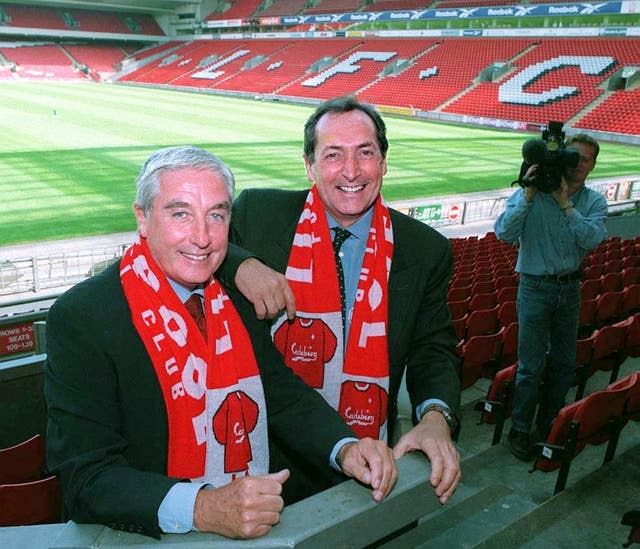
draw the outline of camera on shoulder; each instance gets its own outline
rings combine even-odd
[[[524,160],[521,167],[518,179],[511,184],[518,183],[521,187],[534,186],[539,190],[546,193],[550,193],[558,189],[561,185],[562,176],[567,168],[575,168],[579,161],[579,153],[576,149],[566,146],[562,122],[550,121],[547,127],[543,127],[541,138],[533,138],[526,140],[522,147],[522,155]],[[538,166],[533,179],[526,179],[525,175],[529,169],[534,164]]]

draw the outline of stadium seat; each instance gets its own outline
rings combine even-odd
[[[43,437],[39,434],[36,435],[16,445],[6,448],[0,450],[0,484],[25,482],[39,479],[42,475],[45,467],[45,446]]]
[[[593,263],[583,269],[584,281],[591,280],[599,280],[603,272],[603,267],[602,263]]]
[[[622,290],[624,286],[623,281],[622,272],[606,272],[601,278],[600,283],[601,289],[601,293],[608,292],[613,292]]]
[[[515,301],[517,297],[517,286],[512,287],[504,287],[498,290],[498,303],[503,303],[506,301]]]
[[[608,389],[595,392],[580,400],[561,409],[545,442],[539,444],[540,451],[532,469],[548,472],[559,470],[554,491],[555,495],[564,490],[572,461],[584,448],[586,444],[599,445],[609,440],[603,463],[607,463],[614,457],[619,435],[624,423],[624,413],[628,392],[628,386],[617,389]]]
[[[485,309],[489,309],[495,307],[497,303],[497,291],[494,290],[493,292],[485,293],[473,294],[470,301],[469,306],[470,311]]]
[[[61,484],[57,476],[49,476],[42,479],[28,482],[9,484],[0,484],[0,526],[18,526],[61,522]]]
[[[625,351],[627,355],[635,358],[640,357],[640,313],[635,313],[630,319],[630,321],[627,327],[627,338],[625,344]]]
[[[577,389],[575,399],[576,401],[583,398],[586,384],[593,372],[591,365],[591,360],[593,351],[595,335],[593,333],[590,337],[577,339],[575,365]]]
[[[470,338],[459,347],[459,353],[462,358],[461,375],[461,388],[464,389],[470,387],[479,379],[484,376],[485,372],[494,370],[499,356],[502,339],[502,335],[499,333],[488,335],[477,335]]]
[[[579,316],[579,337],[584,337],[592,333],[595,326],[597,309],[598,309],[598,301],[596,297],[592,299],[585,299],[581,300]]]
[[[627,333],[627,327],[623,322],[612,325],[605,326],[595,332],[593,336],[593,351],[590,363],[592,373],[598,370],[611,372],[609,383],[611,383],[617,379],[619,368],[626,358],[625,348]]]
[[[607,388],[607,390],[616,390],[620,388],[627,388],[627,399],[625,407],[625,416],[627,420],[630,419],[636,421],[640,421],[640,371],[636,371],[631,374],[611,384]]]
[[[625,548],[630,546],[634,543],[640,543],[640,510],[633,510],[625,512],[621,520],[622,525],[630,526],[631,528],[626,542],[621,545]]]
[[[518,322],[513,322],[505,327],[499,332],[502,334],[502,346],[498,362],[501,369],[508,367],[517,361],[518,351],[518,340],[519,326]]]
[[[620,319],[622,313],[624,296],[622,291],[609,291],[601,294],[597,299],[597,307],[595,321],[596,327],[601,327],[614,322]]]
[[[631,285],[636,285],[640,284],[640,267],[627,267],[622,269],[622,276],[623,288]]]
[[[488,424],[495,424],[492,441],[492,445],[496,445],[500,442],[504,426],[504,422],[511,414],[516,375],[518,364],[515,363],[510,366],[499,370],[494,377],[488,391],[487,397],[483,400],[479,402],[479,408],[482,412],[481,421]]]
[[[581,300],[595,299],[601,292],[601,282],[600,278],[595,278],[591,279],[586,279],[582,281],[580,286],[581,292]]]
[[[471,301],[471,297],[466,297],[468,298],[458,301],[448,301],[448,305],[452,320],[456,320],[464,317],[469,311],[469,306]]]
[[[496,290],[495,289],[493,280],[487,280],[485,281],[477,281],[472,284],[472,296],[483,293],[490,293]]]
[[[517,287],[519,278],[518,274],[514,273],[510,275],[500,276],[496,277],[494,283],[496,289],[500,290],[507,287]]]
[[[467,285],[469,286],[451,287],[448,292],[447,299],[449,301],[459,301],[464,300],[470,297],[471,293],[471,285]]]
[[[465,339],[467,340],[474,336],[492,334],[497,332],[499,324],[498,312],[499,306],[497,305],[490,309],[483,309],[470,312],[466,320]]]
[[[515,301],[505,301],[499,305],[498,315],[499,321],[500,326],[505,327],[518,322],[518,318]]]
[[[631,284],[633,285],[626,286],[623,291],[622,310],[622,316],[628,316],[640,312],[640,284]]]

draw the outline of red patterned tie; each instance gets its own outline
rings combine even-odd
[[[185,307],[194,319],[205,341],[207,340],[207,336],[205,319],[204,312],[200,295],[193,293],[185,303]]]

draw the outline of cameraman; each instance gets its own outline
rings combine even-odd
[[[568,139],[566,144],[579,152],[579,160],[575,168],[565,168],[558,188],[546,194],[536,187],[536,172],[543,168],[536,163],[527,170],[522,185],[507,201],[505,210],[496,220],[495,231],[498,238],[509,243],[519,243],[519,253],[515,270],[520,273],[517,304],[519,326],[518,365],[512,415],[512,426],[508,438],[510,450],[516,458],[529,462],[534,457],[531,431],[536,408],[540,404],[536,421],[538,438],[546,438],[552,421],[564,403],[565,396],[573,381],[580,306],[580,266],[584,256],[606,238],[605,218],[607,213],[607,202],[603,195],[585,186],[585,180],[594,167],[600,149],[597,141],[585,134],[578,134]],[[548,361],[543,394],[538,397],[538,389],[548,354]]]

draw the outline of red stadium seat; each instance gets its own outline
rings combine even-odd
[[[518,364],[515,363],[510,366],[502,369],[497,372],[493,379],[486,398],[480,402],[479,408],[482,412],[481,421],[484,423],[496,425],[492,440],[492,446],[499,443],[502,435],[505,419],[511,416],[516,375]]]
[[[471,300],[470,296],[465,299],[458,301],[448,301],[448,305],[452,320],[456,320],[464,317],[469,311],[469,307]]]
[[[472,295],[471,300],[469,304],[469,311],[494,308],[497,304],[497,291],[486,293],[481,293]]]
[[[625,348],[628,326],[623,322],[612,325],[604,326],[593,334],[593,351],[590,363],[592,373],[598,370],[611,372],[610,383],[616,380],[620,366],[626,358]]]
[[[517,286],[513,287],[505,287],[498,290],[498,303],[503,303],[506,301],[515,301],[517,298]]]
[[[595,299],[601,292],[601,282],[600,278],[595,278],[591,279],[586,279],[581,282],[581,300]]]
[[[464,389],[473,385],[476,381],[482,377],[485,369],[494,369],[497,360],[499,356],[502,338],[500,333],[488,335],[480,335],[474,336],[467,340],[461,347],[459,353],[462,357],[461,376],[461,388]]]
[[[559,469],[554,492],[556,494],[564,490],[572,461],[584,448],[588,444],[598,445],[610,441],[604,459],[604,464],[614,458],[619,434],[625,422],[624,413],[628,395],[628,386],[622,388],[597,391],[582,399],[561,409],[545,442],[540,444],[541,450],[534,464],[534,469],[549,472]]]
[[[0,526],[18,526],[61,522],[61,484],[57,476],[50,476],[45,478],[29,482],[13,484],[0,484]]]
[[[595,322],[597,327],[601,327],[614,322],[620,319],[622,313],[624,296],[622,291],[609,291],[601,294],[597,299],[597,306]]]
[[[623,291],[622,310],[622,316],[628,316],[640,312],[640,284],[631,284],[633,285],[626,286]]]
[[[498,315],[500,326],[505,327],[518,322],[518,318],[515,301],[506,301],[499,305]]]
[[[600,283],[601,289],[601,293],[611,291],[613,292],[622,290],[624,286],[623,283],[622,272],[609,272],[604,274],[601,278]]]
[[[627,267],[622,269],[622,277],[623,287],[640,284],[640,267]]]
[[[44,440],[41,435],[37,434],[36,435],[21,443],[11,447],[0,449],[0,484],[13,483],[36,480],[42,477],[45,466]]]
[[[499,324],[498,312],[499,306],[497,305],[490,309],[471,311],[467,318],[466,323],[465,339],[469,340],[472,336],[493,334],[497,332]]]

